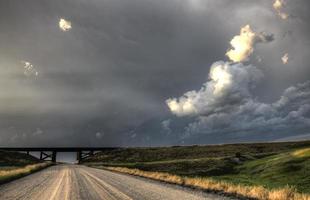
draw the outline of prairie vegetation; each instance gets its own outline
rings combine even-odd
[[[225,193],[258,199],[282,200],[289,199],[300,200],[310,199],[310,141],[303,142],[270,143],[250,144],[239,144],[200,146],[173,147],[151,148],[125,148],[99,153],[85,160],[84,164],[95,167],[107,169],[155,179],[172,183],[201,188],[207,190]]]
[[[53,164],[51,163],[45,162],[47,163],[40,163],[28,165],[21,167],[16,167],[0,168],[0,184],[8,182],[16,179],[30,174],[45,168]]]
[[[210,191],[222,193],[239,197],[263,200],[310,200],[310,194],[302,194],[297,192],[295,188],[287,186],[282,188],[272,189],[268,189],[262,186],[248,186],[239,184],[235,184],[228,182],[224,181],[220,181],[214,180],[210,178],[194,177],[187,177],[175,175],[167,173],[143,171],[138,169],[134,169],[119,167],[106,167],[106,169],[113,171],[139,176],[162,181],[170,183],[193,187]]]
[[[27,175],[45,168],[51,165],[52,165],[52,163],[46,162],[41,162],[36,158],[32,156],[17,152],[12,152],[0,151],[0,184],[2,184],[16,179]]]
[[[148,148],[144,147],[136,148],[121,148],[113,150],[108,150],[104,152],[98,153],[84,161],[89,162],[126,163],[146,162],[161,161],[167,161],[185,159],[216,158],[233,156],[237,153],[240,153],[244,155],[262,155],[262,156],[285,151],[298,148],[306,147],[310,147],[310,141],[305,141],[303,142],[294,142],[272,143],[259,143],[237,144],[212,145],[200,146],[197,145],[193,146],[183,146],[161,147],[156,147]]]

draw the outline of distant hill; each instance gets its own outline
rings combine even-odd
[[[137,148],[121,148],[113,150],[101,152],[96,154],[95,155],[84,160],[84,162],[95,162],[118,163],[136,162],[165,161],[179,159],[192,159],[222,157],[229,156],[233,156],[237,153],[246,154],[268,154],[281,152],[286,151],[292,149],[310,146],[310,141],[303,141],[301,142],[290,142],[268,143],[255,143],[233,144],[213,145],[199,146],[201,145],[189,146],[156,147],[146,148],[141,147]]]

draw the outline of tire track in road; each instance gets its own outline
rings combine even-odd
[[[54,200],[57,194],[58,192],[59,194],[59,189],[61,186],[65,176],[65,174],[64,169],[60,175],[60,178],[55,179],[57,180],[57,183],[53,184],[54,186],[54,190],[53,190],[51,195],[49,196],[49,200]]]
[[[107,195],[110,196],[111,199],[120,200],[133,200],[133,199],[119,190],[102,180],[91,174],[84,169],[80,170],[81,174],[87,179],[94,184],[91,185],[96,185],[100,187],[98,188],[104,190]]]
[[[45,199],[54,200],[60,199],[67,200],[69,199],[70,188],[71,184],[70,179],[71,170],[67,169],[63,169],[60,175],[59,175],[60,177],[56,179],[57,182],[53,184],[54,186],[54,190],[53,190],[51,195],[47,195],[49,196]]]

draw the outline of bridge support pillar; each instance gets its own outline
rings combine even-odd
[[[56,162],[57,151],[48,152],[40,151],[40,160],[49,161]]]
[[[54,151],[52,153],[52,162],[56,162],[56,159],[57,153],[58,152]]]
[[[77,151],[77,159],[78,163],[81,163],[82,157],[82,151]]]
[[[84,151],[80,150],[81,151],[77,151],[77,157],[78,163],[81,163],[83,159],[84,159],[86,158],[94,155],[94,151],[92,150],[88,151]]]

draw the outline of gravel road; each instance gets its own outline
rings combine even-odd
[[[229,198],[203,192],[169,184],[167,184],[138,177],[116,173],[104,170],[91,168],[83,166],[66,164],[54,166],[28,176],[0,186],[0,199],[3,200],[84,200],[163,200],[203,200],[228,200]]]

